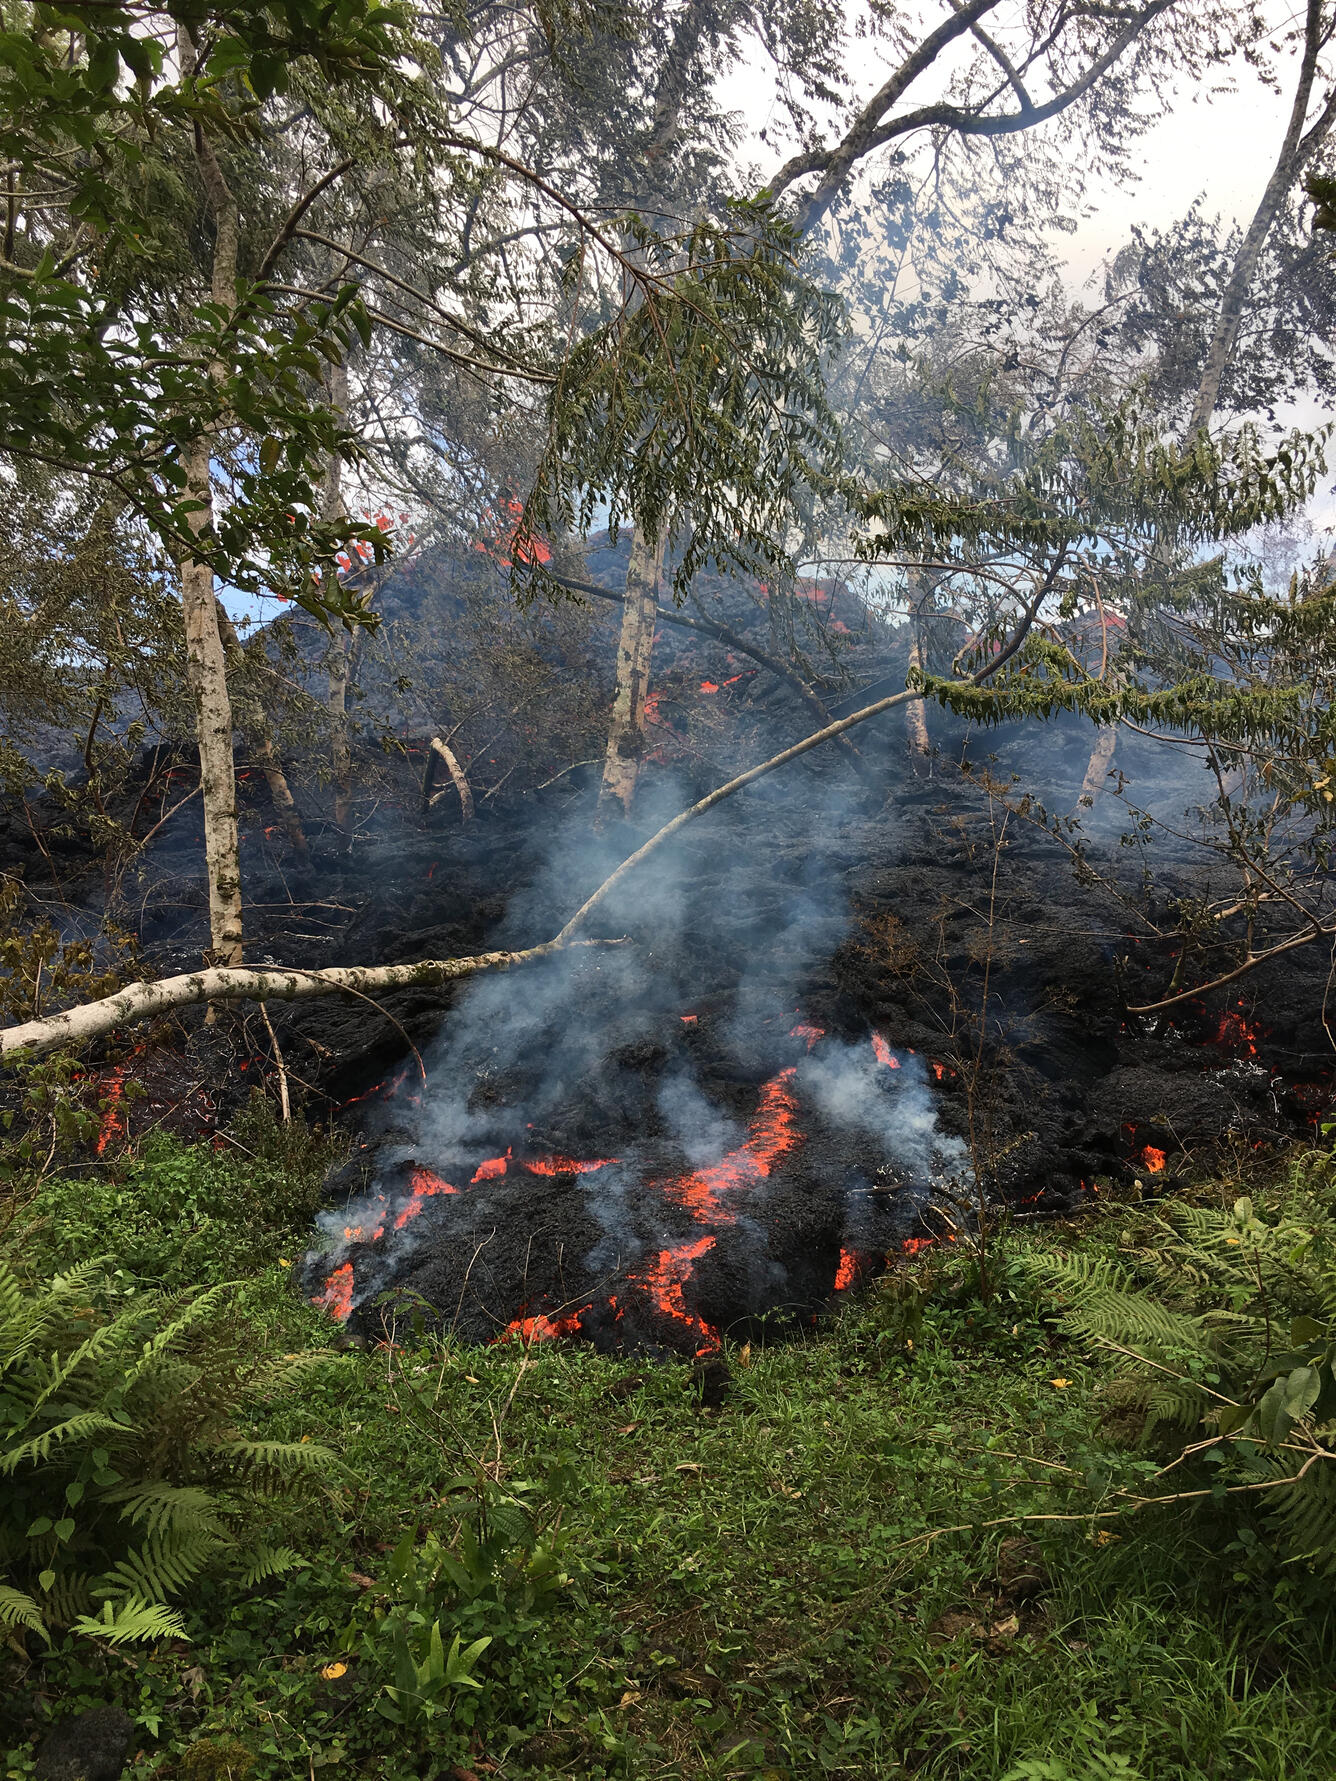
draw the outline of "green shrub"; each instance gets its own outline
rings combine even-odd
[[[1033,1257],[1029,1268],[1060,1306],[1063,1325],[1107,1354],[1143,1412],[1148,1437],[1177,1429],[1175,1468],[1165,1500],[1190,1503],[1259,1500],[1273,1518],[1288,1554],[1326,1574],[1336,1573],[1336,1243],[1330,1223],[1316,1206],[1266,1219],[1246,1197],[1227,1210],[1172,1206],[1157,1221],[1156,1240],[1129,1255],[1125,1264],[1109,1256],[1055,1255]]]
[[[179,1290],[192,1283],[233,1279],[271,1265],[281,1240],[303,1242],[337,1147],[298,1124],[280,1125],[259,1095],[231,1129],[234,1141],[217,1150],[203,1143],[188,1146],[162,1133],[145,1139],[139,1156],[119,1170],[44,1182],[28,1207],[29,1216],[42,1222],[39,1244],[53,1267],[73,1267],[90,1255],[102,1255],[126,1287],[144,1281]]]
[[[473,1668],[490,1645],[519,1645],[538,1628],[573,1581],[566,1567],[567,1543],[555,1520],[543,1512],[559,1503],[567,1477],[559,1469],[540,1487],[516,1481],[503,1488],[484,1477],[457,1481],[452,1492],[461,1509],[451,1542],[429,1535],[420,1546],[407,1536],[391,1554],[382,1586],[389,1598],[365,1647],[368,1655],[388,1668],[393,1679],[387,1683],[378,1709],[393,1722],[408,1726],[450,1710],[459,1690],[479,1687]]]
[[[333,1455],[315,1444],[249,1441],[233,1425],[244,1407],[323,1355],[290,1356],[276,1364],[255,1363],[230,1339],[218,1316],[227,1288],[173,1297],[143,1291],[109,1311],[99,1306],[97,1264],[29,1282],[0,1257],[0,1623],[47,1639],[55,1627],[116,1642],[184,1634],[181,1618],[168,1604],[208,1567],[226,1562],[246,1586],[304,1562],[290,1547],[265,1542],[266,1499],[313,1481],[334,1465]]]

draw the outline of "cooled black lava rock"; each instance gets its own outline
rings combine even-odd
[[[119,1708],[105,1705],[59,1721],[42,1741],[35,1756],[35,1772],[41,1781],[118,1781],[127,1760],[134,1735],[134,1722]]]

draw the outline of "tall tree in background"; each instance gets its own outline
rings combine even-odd
[[[1034,276],[1037,237],[1052,215],[1048,208],[1017,221],[1015,211],[1033,193],[1078,195],[1071,172],[1060,167],[1064,141],[1099,142],[1098,156],[1115,165],[1152,112],[1155,86],[1171,69],[1201,72],[1233,51],[1247,9],[1226,4],[1192,7],[1161,0],[1092,17],[1057,4],[1039,6],[1016,18],[1001,15],[998,0],[971,0],[939,15],[935,7],[868,24],[875,47],[887,51],[888,74],[871,98],[857,101],[830,48],[826,50],[825,95],[838,92],[845,108],[845,125],[832,141],[821,141],[813,112],[791,97],[791,125],[805,140],[769,181],[770,195],[782,198],[814,269],[824,256],[859,310],[862,289],[876,285],[885,263],[875,251],[855,274],[851,263],[878,239],[900,238],[905,256],[949,258],[948,241],[972,230],[980,240],[1005,231],[992,212],[1008,211],[1027,275]],[[628,811],[645,742],[643,720],[652,628],[652,604],[642,596],[651,556],[646,540],[633,541],[618,653],[618,681],[605,761],[603,795]],[[699,56],[704,20],[713,28],[715,57],[731,48],[725,22],[736,31],[761,22],[741,8],[728,14],[692,1],[677,13],[673,52],[665,61],[641,207],[672,206],[674,191],[686,191],[671,154],[683,146],[679,72]],[[1011,138],[1025,139],[1025,149],[996,165],[1007,178],[980,181],[976,150],[999,148]],[[925,213],[908,174],[917,164],[926,189],[959,213],[944,232],[941,214]],[[918,707],[908,719],[913,750],[922,753],[928,739]],[[886,329],[863,327],[857,333],[880,345]],[[882,276],[878,301],[887,309],[896,302]],[[1040,149],[1028,146],[1046,124]],[[916,636],[926,617],[916,606]]]

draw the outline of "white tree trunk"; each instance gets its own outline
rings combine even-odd
[[[638,526],[632,537],[617,656],[616,681],[600,795],[600,811],[609,813],[613,804],[619,805],[623,814],[629,817],[634,799],[640,763],[645,750],[644,717],[658,597],[664,558],[663,538],[650,545]]]
[[[1308,132],[1304,131],[1321,49],[1330,35],[1323,18],[1324,0],[1307,0],[1304,51],[1287,127],[1273,171],[1242,242],[1224,292],[1221,309],[1203,367],[1188,431],[1189,437],[1209,425],[1217,405],[1221,384],[1238,336],[1252,283],[1267,237],[1300,174],[1327,137],[1336,118],[1336,89],[1329,97]]]
[[[460,800],[462,821],[469,822],[474,816],[474,801],[467,777],[457,757],[449,746],[440,737],[432,736],[430,744],[430,751],[443,762]],[[436,792],[428,798],[428,809],[436,803],[443,792]]]
[[[188,672],[196,710],[209,896],[211,949],[215,963],[230,967],[242,962],[243,930],[232,718],[212,565],[189,556],[181,564],[183,610]],[[195,155],[214,229],[210,293],[214,303],[228,310],[235,305],[240,226],[238,208],[206,131],[196,124]],[[191,441],[185,455],[187,488],[199,508],[188,517],[191,533],[197,540],[213,527],[211,457],[216,434],[210,430]],[[182,22],[177,27],[177,46],[183,74],[192,77],[197,67],[197,46],[189,28]]]
[[[920,570],[910,569],[908,576],[910,603],[908,618],[910,637],[908,668],[911,674],[924,671],[926,656],[924,641],[924,609],[931,592],[926,579]],[[906,737],[916,771],[924,771],[931,755],[931,744],[926,717],[926,701],[916,699],[905,706]]]
[[[1117,730],[1112,726],[1102,726],[1097,731],[1096,740],[1089,759],[1078,800],[1078,808],[1091,808],[1104,788],[1112,763],[1116,745]]]
[[[225,654],[218,624],[213,570],[209,563],[188,557],[180,567],[188,676],[195,705],[209,898],[211,954],[218,965],[239,965],[243,955],[243,926],[233,742],[233,721],[226,676]],[[209,439],[205,437],[193,443],[186,458],[190,498],[206,504],[190,515],[191,530],[198,538],[212,523]]]
[[[348,630],[340,629],[330,642],[326,703],[330,724],[334,822],[347,842],[349,834],[352,804],[352,764],[347,708],[347,698],[354,658],[354,637]],[[342,487],[342,461],[338,454],[331,454],[327,470],[323,503],[323,517],[329,519],[341,516],[346,511]],[[331,404],[343,415],[347,413],[349,398],[349,381],[346,361],[329,369],[329,395]]]

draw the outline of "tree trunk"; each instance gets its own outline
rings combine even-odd
[[[216,964],[238,966],[243,956],[243,930],[232,718],[212,565],[190,555],[181,564],[182,598],[188,672],[196,711],[209,898],[211,949]],[[238,208],[206,131],[197,123],[195,131],[195,155],[214,229],[210,292],[214,303],[229,311],[235,306],[240,225]],[[216,433],[208,430],[191,441],[184,454],[188,491],[200,507],[189,515],[190,532],[197,540],[213,528],[211,457]],[[178,24],[177,45],[183,76],[192,77],[197,65],[197,48],[188,27]]]
[[[908,666],[910,674],[923,672],[926,661],[924,637],[924,609],[931,591],[921,571],[913,568],[908,575],[910,598],[908,620],[910,631]],[[906,737],[915,771],[925,772],[931,756],[931,743],[926,720],[926,701],[918,700],[907,704],[905,708]]]
[[[1104,788],[1115,752],[1117,731],[1114,726],[1101,726],[1097,731],[1096,740],[1089,759],[1078,800],[1078,808],[1091,808]]]
[[[1304,53],[1287,128],[1276,164],[1242,243],[1224,293],[1221,310],[1203,368],[1188,431],[1189,437],[1209,425],[1218,402],[1220,387],[1241,326],[1245,305],[1266,239],[1299,174],[1328,135],[1336,115],[1336,91],[1331,95],[1307,134],[1303,133],[1316,73],[1319,52],[1325,40],[1322,16],[1323,0],[1308,0]]]
[[[230,967],[240,963],[243,955],[243,928],[233,740],[233,721],[226,677],[225,655],[218,625],[212,565],[189,557],[180,565],[188,675],[196,712],[209,899],[211,949],[214,962]],[[187,454],[187,476],[191,498],[206,504],[190,515],[191,531],[198,537],[212,524],[209,440],[195,440]]]
[[[599,801],[600,813],[606,818],[615,802],[626,817],[630,815],[636,788],[640,762],[645,750],[644,719],[657,604],[664,557],[663,536],[651,546],[638,526],[633,535],[628,567],[617,656],[616,683]]]
[[[432,792],[432,763],[438,758],[443,762],[459,797],[461,806],[461,820],[468,823],[474,816],[474,802],[468,779],[453,750],[439,736],[433,736],[430,741],[428,770],[425,779],[424,810],[430,810],[444,792]]]
[[[347,695],[351,672],[353,638],[341,629],[331,641],[327,696],[327,705],[331,726],[331,761],[334,783],[333,818],[346,846],[351,841],[350,824],[352,801],[351,749],[347,714]]]
[[[241,727],[265,777],[277,817],[294,852],[304,865],[309,859],[307,839],[269,725],[259,704],[249,702],[241,711]],[[217,621],[225,655],[238,667],[244,663],[245,653],[228,615],[219,601],[217,609]]]
[[[352,801],[351,751],[347,708],[347,696],[354,658],[354,640],[351,632],[341,628],[330,643],[326,702],[331,728],[331,763],[334,783],[333,818],[346,846],[351,842],[350,823]],[[336,452],[329,460],[323,500],[323,517],[329,519],[343,515],[345,508],[342,487],[342,461]],[[329,368],[329,391],[331,404],[346,416],[350,396],[346,361]]]

